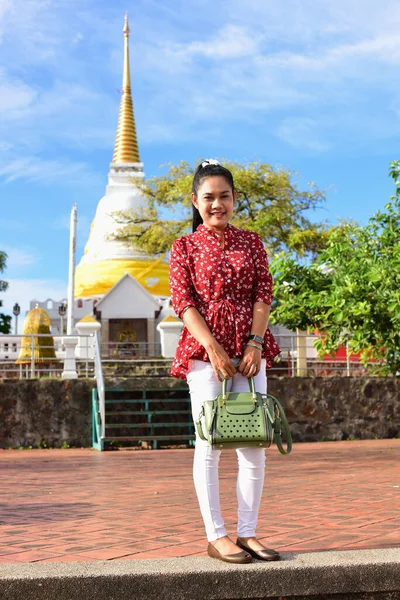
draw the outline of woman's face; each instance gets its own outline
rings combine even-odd
[[[196,195],[192,194],[192,201],[194,205],[199,211],[205,226],[214,231],[221,232],[225,229],[233,213],[233,209],[236,196],[225,177],[219,175],[217,176],[211,176],[203,179]]]

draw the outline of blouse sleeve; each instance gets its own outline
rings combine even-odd
[[[179,240],[175,240],[171,249],[169,271],[169,279],[172,304],[175,311],[180,319],[186,310],[191,307],[196,307],[193,297],[193,286],[186,256],[183,251],[182,245]]]
[[[262,302],[270,306],[272,302],[272,284],[273,282],[271,274],[269,270],[267,254],[260,237],[257,234],[255,237],[254,258],[255,269],[256,271],[255,284],[253,292],[253,302]]]

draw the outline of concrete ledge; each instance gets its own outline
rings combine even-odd
[[[5,600],[187,600],[242,600],[249,599],[276,600],[281,599],[304,600],[310,598],[321,600],[342,600],[354,598],[365,600],[392,600],[400,598],[400,548],[389,549],[285,554],[282,561],[274,563],[254,562],[248,565],[231,565],[207,558],[198,557],[149,560],[104,561],[65,563],[32,563],[0,565],[0,599]]]

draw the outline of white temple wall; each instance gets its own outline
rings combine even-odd
[[[106,295],[98,305],[98,309],[101,313],[101,319],[128,319],[139,318],[154,319],[154,315],[159,306],[156,300],[152,297],[136,282],[132,278],[127,278],[119,285],[115,286],[110,294]]]

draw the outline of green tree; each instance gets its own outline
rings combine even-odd
[[[327,239],[328,229],[325,223],[312,223],[308,215],[326,199],[324,193],[311,182],[306,190],[300,190],[293,181],[294,173],[284,169],[275,169],[266,163],[254,162],[247,165],[226,161],[222,163],[232,171],[237,191],[237,200],[233,224],[241,228],[250,229],[259,233],[266,245],[269,252],[274,253],[284,249],[292,252],[299,256],[317,253],[324,245]],[[113,239],[135,246],[150,254],[159,254],[167,252],[170,248],[174,239],[190,231],[191,219],[191,188],[194,170],[187,162],[181,162],[177,165],[171,165],[167,174],[149,179],[143,189],[144,193],[148,200],[148,206],[144,209],[136,211],[114,213],[115,218],[121,226]]]
[[[272,319],[292,329],[317,329],[323,333],[316,345],[320,352],[332,352],[347,342],[351,352],[361,352],[362,362],[376,361],[373,368],[383,374],[397,374],[400,370],[400,161],[393,161],[390,166],[390,175],[395,180],[396,192],[382,210],[372,216],[367,225],[362,227],[352,223],[345,223],[330,232],[326,247],[310,265],[301,264],[292,257],[282,254],[273,261],[272,268],[275,284],[275,309]]]
[[[11,316],[8,316],[0,312],[0,333],[10,333],[11,329]],[[3,252],[0,251],[0,274],[5,270],[6,264],[7,255]],[[4,292],[8,287],[8,283],[0,278],[0,292]],[[0,309],[2,306],[2,302],[0,299]]]

